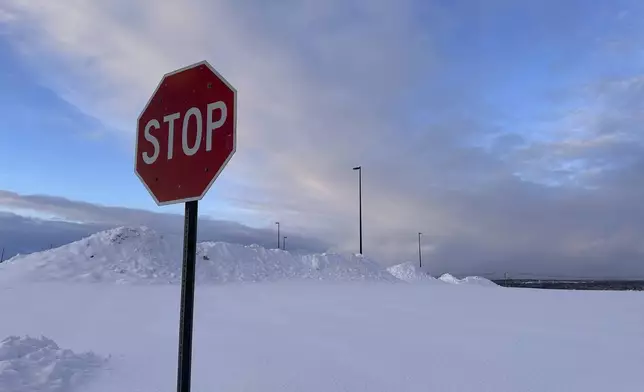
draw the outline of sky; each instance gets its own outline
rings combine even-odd
[[[644,186],[644,135],[642,131],[644,86],[644,4],[636,0],[598,1],[420,0],[239,1],[91,0],[1,0],[0,5],[0,139],[0,227],[6,243],[16,245],[15,233],[23,233],[20,251],[45,247],[107,226],[149,224],[164,230],[181,230],[182,205],[158,207],[133,173],[135,121],[164,73],[206,59],[238,90],[237,152],[200,206],[203,238],[270,244],[278,220],[284,234],[297,239],[293,246],[307,250],[358,251],[357,164],[363,167],[364,254],[387,264],[417,259],[417,232],[422,232],[423,261],[429,272],[495,276],[644,278]]]

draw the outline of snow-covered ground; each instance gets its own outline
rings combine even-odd
[[[85,387],[85,383],[106,364],[106,359],[98,356],[91,352],[77,354],[70,350],[62,349],[52,340],[45,337],[35,338],[31,337],[10,336],[0,342],[0,390],[5,392],[40,391],[66,391]]]
[[[640,292],[593,292],[508,289],[488,284],[480,279],[430,278],[409,264],[393,268],[401,280],[369,260],[355,256],[319,255],[296,258],[283,251],[218,244],[200,244],[200,280],[196,294],[193,376],[193,391],[512,391],[627,391],[644,389],[644,294]],[[176,284],[178,271],[172,257],[181,253],[158,235],[139,230],[120,229],[43,253],[18,257],[0,269],[0,392],[45,392],[158,392],[175,390],[180,285]]]

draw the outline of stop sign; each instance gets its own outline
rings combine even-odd
[[[236,149],[236,90],[205,61],[165,74],[139,117],[137,123],[135,172],[146,187],[158,205],[164,205],[199,200],[204,196],[233,155]]]

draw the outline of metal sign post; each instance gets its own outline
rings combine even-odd
[[[196,254],[198,211],[198,200],[185,203],[183,258],[181,295],[180,314],[180,329],[178,359],[178,369],[177,392],[189,392],[191,385],[191,365],[194,310],[194,301],[196,266]]]

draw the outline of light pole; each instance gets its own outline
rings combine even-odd
[[[361,166],[358,166],[353,168],[353,170],[357,170],[359,174],[359,253],[361,254],[363,253],[363,249],[362,226],[362,191],[361,170]]]
[[[285,236],[283,237],[282,248],[284,250],[286,250],[285,241],[286,243],[287,236]]]
[[[419,265],[419,269],[423,268],[422,267],[422,261],[421,242],[421,237],[422,233],[420,232],[418,232],[418,249]]]
[[[275,222],[275,223],[277,226],[277,248],[280,249],[280,222]]]

